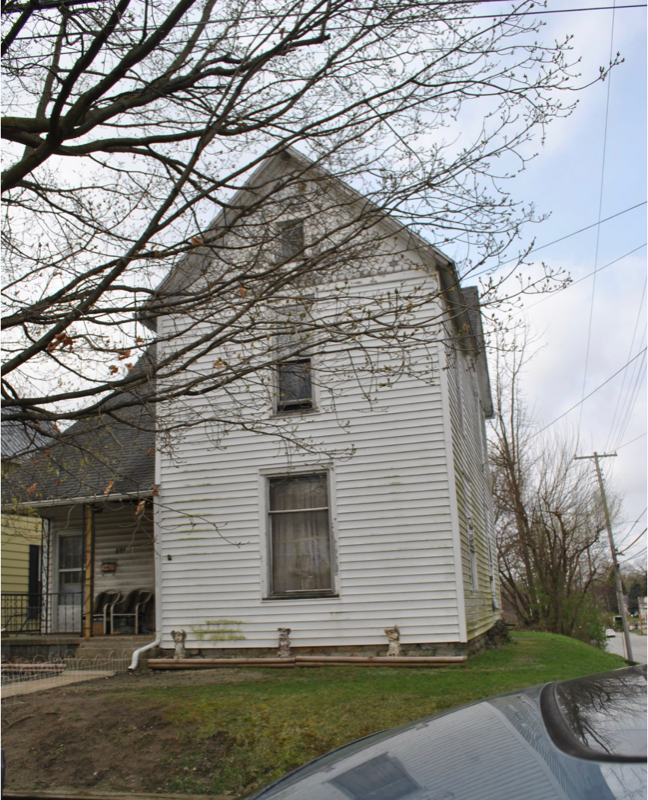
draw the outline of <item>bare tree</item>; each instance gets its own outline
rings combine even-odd
[[[541,44],[529,0],[490,20],[465,2],[312,0],[297,3],[254,0],[63,0],[9,1],[3,5],[6,115],[3,120],[6,168],[4,172],[3,417],[55,432],[57,424],[118,413],[120,409],[218,393],[225,398],[241,380],[261,392],[268,367],[303,348],[357,342],[362,331],[381,347],[403,348],[406,342],[423,341],[440,321],[439,313],[412,321],[417,309],[430,308],[431,292],[363,298],[348,290],[349,264],[359,275],[389,249],[388,217],[410,230],[413,250],[427,247],[416,231],[430,232],[436,246],[467,251],[461,277],[498,260],[534,212],[513,202],[503,186],[532,155],[532,138],[574,107],[560,99],[575,84],[568,42]],[[551,271],[503,290],[501,281],[485,283],[482,305],[552,284]],[[327,285],[336,313],[326,318],[311,313],[313,287]],[[283,222],[305,219],[329,221],[311,228],[306,242],[294,223],[287,241]],[[267,175],[262,166],[281,154],[291,159],[291,170]],[[170,314],[181,320],[175,333],[156,333],[156,319]],[[222,426],[250,424],[250,419],[222,408]],[[308,338],[287,351],[284,337],[295,337],[295,319]],[[208,377],[194,368],[197,362],[212,353],[214,369]],[[370,355],[354,368],[382,379]],[[245,352],[235,363],[227,357],[228,348]],[[183,335],[183,346],[166,346],[175,335]],[[453,273],[437,295],[458,281]],[[254,172],[253,190],[243,188]]]
[[[498,351],[495,384],[495,414],[491,424],[491,457],[500,578],[504,596],[511,604],[519,621],[524,625],[580,638],[578,628],[590,608],[592,599],[588,591],[609,571],[609,557],[599,535],[606,527],[599,494],[589,471],[573,458],[576,442],[562,435],[543,436],[536,434],[534,422],[529,416],[522,385],[524,372],[530,358],[528,340],[523,336],[517,338],[508,351]]]

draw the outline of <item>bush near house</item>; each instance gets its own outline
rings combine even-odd
[[[156,792],[221,795],[235,798],[355,738],[517,688],[624,666],[624,659],[567,637],[543,633],[515,633],[511,643],[477,656],[464,666],[441,668],[399,668],[335,667],[286,670],[245,670],[185,671],[117,676],[111,680],[21,697],[22,704],[3,716],[3,742],[9,764],[9,789],[100,789],[104,791]]]

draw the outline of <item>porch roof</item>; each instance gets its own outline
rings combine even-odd
[[[20,506],[45,507],[49,505],[121,498],[150,496],[154,485],[155,446],[154,417],[149,409],[141,405],[112,412],[108,404],[104,416],[76,423],[63,433],[58,441],[52,440],[45,446],[41,445],[21,460],[15,469],[4,477],[2,484],[2,510],[19,510]]]

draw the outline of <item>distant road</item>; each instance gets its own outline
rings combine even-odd
[[[633,654],[633,660],[643,664],[647,664],[647,655],[648,637],[635,634],[631,632],[630,635]],[[607,650],[625,657],[625,653],[622,633],[617,633],[616,637],[607,640]]]

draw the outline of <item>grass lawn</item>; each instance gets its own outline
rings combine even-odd
[[[474,658],[467,666],[436,669],[325,668],[289,671],[264,671],[263,679],[248,683],[144,690],[136,696],[159,704],[183,733],[187,745],[182,763],[183,772],[169,789],[190,793],[240,793],[263,784],[347,741],[499,693],[530,685],[625,666],[622,657],[606,653],[570,638],[546,634],[519,634],[509,645]],[[214,746],[218,751],[213,774],[207,779],[200,764],[213,756]]]
[[[144,793],[186,793],[237,797],[348,741],[477,700],[530,685],[624,666],[623,658],[565,637],[536,633],[516,636],[512,643],[472,659],[467,665],[438,668],[396,668],[334,667],[287,670],[247,669],[143,672],[26,695],[2,711],[2,735],[8,764],[7,787],[13,791],[36,789]]]

